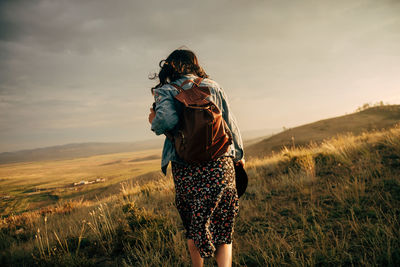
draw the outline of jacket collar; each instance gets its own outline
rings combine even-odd
[[[185,80],[194,80],[198,77],[196,75],[192,74],[187,74],[185,75],[184,75],[180,78],[176,80],[173,82],[171,82],[180,86]],[[190,82],[189,84],[191,84]]]

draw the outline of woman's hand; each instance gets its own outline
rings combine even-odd
[[[148,117],[148,119],[150,123],[151,124],[156,115],[156,113],[154,109],[152,108],[150,108],[150,113]]]
[[[235,164],[238,164],[239,166],[239,164],[243,166],[244,168],[245,166],[245,159],[244,158],[242,159]]]

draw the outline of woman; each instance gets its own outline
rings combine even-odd
[[[191,88],[195,79],[202,78],[200,85],[210,88],[210,100],[222,111],[222,115],[232,135],[232,143],[226,153],[216,159],[200,163],[187,163],[178,156],[171,138],[165,139],[162,155],[162,170],[166,175],[166,170],[169,163],[171,161],[176,194],[175,203],[183,222],[193,266],[203,266],[203,258],[215,256],[219,266],[232,266],[232,236],[234,229],[234,222],[239,210],[239,202],[235,184],[235,175],[234,164],[244,164],[242,139],[234,117],[230,110],[224,91],[216,82],[210,79],[198,62],[196,55],[190,50],[179,49],[172,52],[166,59],[160,62],[161,71],[150,79],[158,79],[159,83],[152,89],[155,100],[154,108],[150,108],[149,120],[152,130],[158,135],[165,134],[170,136],[178,128],[180,115],[182,111],[182,105],[173,98],[179,93],[177,86],[186,89]]]

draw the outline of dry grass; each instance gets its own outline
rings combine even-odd
[[[0,196],[1,200],[0,209],[0,215],[4,216],[30,210],[38,209],[49,205],[67,201],[78,197],[93,198],[97,195],[107,190],[113,193],[112,187],[119,189],[119,186],[115,187],[119,182],[143,175],[150,172],[158,171],[159,167],[159,160],[153,159],[161,152],[158,150],[150,150],[148,151],[121,153],[95,156],[70,160],[62,160],[22,163],[6,164],[0,165]],[[92,184],[79,187],[74,187],[72,183],[84,180],[89,181],[99,179],[105,179],[105,182]]]
[[[248,190],[241,200],[240,212],[234,234],[234,266],[400,266],[400,126],[389,130],[367,133],[357,136],[347,135],[328,140],[320,145],[311,145],[305,148],[287,149],[268,158],[254,159],[248,162],[247,168],[250,179]],[[174,205],[174,189],[171,176],[154,175],[140,183],[133,181],[122,183],[120,193],[98,202],[77,202],[70,208],[60,207],[49,212],[31,212],[3,219],[0,226],[0,264],[15,266],[29,266],[33,264],[48,266],[189,266],[190,262],[179,216]],[[214,259],[206,260],[206,266],[215,266]]]
[[[279,133],[254,144],[248,145],[245,150],[247,157],[271,156],[271,151],[280,152],[283,146],[291,147],[308,145],[310,141],[321,143],[326,139],[341,135],[348,133],[352,133],[358,135],[367,132],[391,128],[400,121],[400,105],[386,105],[367,108],[355,113],[333,118],[322,120],[308,124],[284,130],[283,132]]]

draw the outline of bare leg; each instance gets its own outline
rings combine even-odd
[[[195,245],[193,239],[189,239],[187,240],[189,251],[191,256],[192,264],[193,267],[203,267],[203,262],[204,262],[203,258],[201,258],[200,254],[197,247]]]
[[[218,266],[219,267],[231,267],[232,265],[232,243],[228,244],[222,244],[217,247],[216,254],[216,259]]]

